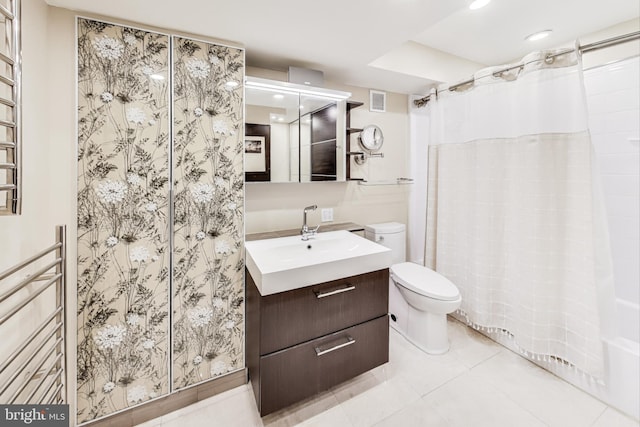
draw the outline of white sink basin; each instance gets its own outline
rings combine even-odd
[[[297,236],[251,241],[245,242],[246,254],[246,265],[260,292],[263,296],[382,269],[390,267],[392,262],[391,250],[348,231],[336,231],[318,234],[307,241],[302,241],[301,236]]]

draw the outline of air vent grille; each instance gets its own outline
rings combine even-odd
[[[370,111],[375,112],[386,112],[386,92],[370,90]]]

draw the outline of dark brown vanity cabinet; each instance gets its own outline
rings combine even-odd
[[[247,296],[246,333],[247,338],[246,353],[249,374],[259,411],[263,416],[313,395],[367,371],[388,361],[389,340],[388,319],[388,268],[360,275],[266,296],[261,296],[250,274],[246,270]]]

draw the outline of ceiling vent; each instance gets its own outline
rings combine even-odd
[[[370,104],[369,102],[371,112],[386,112],[386,92],[370,90]]]

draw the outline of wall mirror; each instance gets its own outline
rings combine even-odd
[[[352,94],[344,92],[252,77],[246,77],[245,95],[245,174],[247,182],[289,182],[346,181],[346,158],[345,154],[346,138],[346,99]]]

